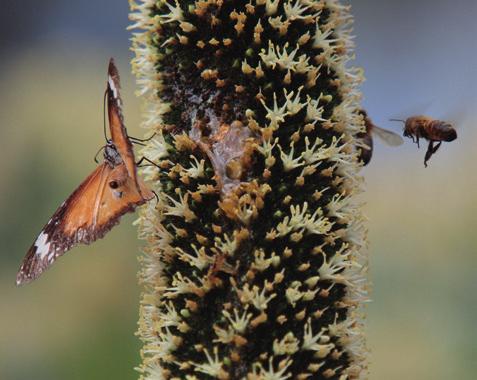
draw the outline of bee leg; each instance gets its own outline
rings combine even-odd
[[[434,153],[436,153],[442,143],[441,140],[435,147],[434,145],[434,141],[430,141],[429,144],[428,148],[426,152],[424,163],[425,167],[427,167],[427,163],[428,161]]]
[[[433,149],[432,153],[434,154],[438,150],[442,143],[442,141],[439,141],[439,142]]]
[[[428,166],[427,163],[430,158],[431,158],[433,149],[433,141],[430,141],[428,147],[428,148],[425,155],[424,164],[426,168]]]

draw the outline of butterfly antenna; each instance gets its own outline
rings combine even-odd
[[[103,131],[106,142],[108,142],[108,139],[106,131],[106,100],[108,92],[108,90],[106,90],[104,94],[103,101]]]
[[[405,120],[399,119],[388,119],[391,121],[395,121],[405,123]]]
[[[105,149],[105,146],[104,146],[100,148],[95,155],[94,158],[95,163],[99,163],[98,159],[97,158],[98,154],[103,150]]]

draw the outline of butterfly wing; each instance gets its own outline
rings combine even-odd
[[[106,162],[96,168],[93,172],[58,209],[43,229],[25,257],[17,275],[17,285],[28,283],[40,276],[42,272],[48,268],[59,257],[78,243],[88,244],[104,236],[112,227],[118,223],[121,216],[147,201],[139,192],[132,178],[128,174],[127,169],[123,163],[114,167]],[[142,189],[147,190],[141,182]]]
[[[136,167],[133,149],[124,124],[124,120],[122,112],[122,101],[120,95],[120,80],[118,71],[114,63],[114,60],[111,58],[108,69],[108,83],[107,88],[108,110],[108,114],[111,138],[126,166],[129,176],[131,176],[137,184],[137,178]]]
[[[119,73],[112,57],[109,62],[108,73],[108,84],[107,88],[108,108],[108,114],[111,138],[125,165],[129,175],[133,180],[136,187],[145,199],[149,200],[154,197],[153,193],[138,179],[134,154],[132,144],[127,134],[122,113],[122,101],[120,95],[120,80]]]

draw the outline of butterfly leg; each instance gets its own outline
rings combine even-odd
[[[129,136],[127,137],[134,143],[136,143],[141,142],[139,143],[150,141],[157,133],[154,132],[149,138],[144,139],[140,139],[135,137]],[[140,145],[142,145],[141,143]]]
[[[151,160],[144,156],[140,158],[139,161],[136,162],[136,166],[140,167],[139,166],[143,163],[141,162],[145,161],[152,165],[153,166],[155,166],[160,169],[162,168],[157,164]],[[147,165],[145,166],[149,166],[151,165]]]
[[[156,204],[159,203],[159,198],[157,194],[154,190],[151,190],[154,195],[156,200]]]

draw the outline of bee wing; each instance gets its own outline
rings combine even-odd
[[[402,137],[399,135],[391,131],[375,126],[374,126],[372,130],[372,132],[388,145],[391,146],[398,146],[402,145],[404,141]]]
[[[446,112],[442,112],[443,115],[439,114],[439,119],[451,123],[454,128],[459,129],[463,128],[464,124],[467,128],[468,127],[472,128],[471,124],[473,124],[474,120],[472,116],[471,110],[468,106],[468,104],[464,102],[465,103],[453,104],[452,106],[448,107]]]

